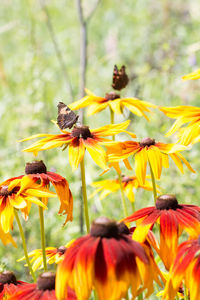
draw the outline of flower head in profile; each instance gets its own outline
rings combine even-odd
[[[200,138],[200,109],[199,107],[187,106],[177,106],[175,107],[160,107],[160,110],[167,116],[176,120],[170,129],[167,133],[166,136],[170,136],[176,132],[178,132],[179,142],[184,145],[189,145],[190,143],[194,143],[199,142]]]
[[[104,126],[97,129],[91,129],[87,126],[82,125],[78,125],[74,126],[70,133],[65,130],[61,130],[62,133],[57,135],[51,134],[37,134],[21,141],[30,140],[36,138],[44,137],[27,148],[22,151],[27,152],[33,152],[36,156],[39,151],[41,151],[54,148],[63,146],[64,151],[69,145],[69,163],[73,169],[77,169],[79,163],[83,160],[86,148],[95,163],[104,169],[107,169],[107,160],[106,153],[101,146],[110,141],[104,137],[112,136],[124,131],[128,126],[130,121],[129,120],[119,124],[113,124]]]
[[[197,236],[200,232],[200,207],[193,205],[179,204],[175,196],[166,194],[168,195],[162,195],[157,198],[156,205],[151,207],[144,208],[137,211],[128,217],[124,219],[124,222],[130,222],[137,221],[137,226],[134,232],[133,237],[138,237],[140,242],[144,241],[149,230],[152,229],[156,222],[160,227],[160,249],[159,253],[162,260],[168,271],[176,255],[177,251],[178,243],[178,239],[181,234],[183,230],[188,233],[191,238]]]
[[[108,150],[108,159],[110,163],[114,163],[127,158],[134,155],[135,159],[135,172],[140,184],[145,184],[147,167],[147,162],[151,167],[153,172],[156,179],[160,179],[161,173],[163,167],[168,168],[169,166],[169,157],[171,157],[174,162],[181,172],[184,173],[182,162],[186,165],[191,172],[195,172],[187,161],[180,152],[186,149],[186,147],[182,145],[174,144],[168,144],[157,142],[153,139],[148,137],[143,139],[139,142],[132,141],[118,142],[113,142],[107,145],[106,146]]]
[[[118,93],[114,92],[107,93],[104,97],[97,96],[87,89],[85,89],[87,95],[81,99],[69,105],[70,109],[73,110],[77,110],[85,107],[89,107],[87,112],[89,116],[99,112],[107,108],[107,107],[111,109],[114,113],[118,114],[122,114],[124,110],[125,107],[131,111],[134,114],[140,117],[144,117],[148,120],[149,120],[147,114],[145,113],[151,113],[151,110],[148,108],[156,108],[156,105],[150,103],[145,101],[140,100],[136,98],[131,97],[125,98],[120,98],[120,96]]]
[[[146,190],[152,190],[152,184],[148,181],[146,180],[144,185],[139,183],[139,182],[136,176],[126,176],[122,175],[122,186],[125,193],[130,202],[134,202],[135,197],[134,194],[134,189],[141,188],[145,189]],[[100,193],[100,200],[104,199],[106,197],[112,193],[114,193],[120,190],[120,184],[119,179],[106,179],[108,180],[103,180],[94,182],[90,185],[97,189],[96,190],[91,196],[92,198],[95,194]]]
[[[56,263],[57,264],[63,261],[64,255],[67,249],[73,242],[73,240],[72,240],[64,246],[57,247],[48,247],[45,249],[47,262],[48,264],[52,264]],[[36,249],[27,254],[29,258],[31,258],[30,262],[32,265],[33,270],[34,272],[38,269],[42,269],[43,267],[43,256],[42,249]],[[24,255],[23,257],[17,260],[19,262],[26,259]]]
[[[33,181],[29,180],[29,184],[23,187],[21,184],[22,180],[22,176],[15,177],[7,180],[0,184],[0,222],[2,229],[4,233],[8,233],[13,227],[14,209],[18,209],[22,211],[24,215],[25,219],[27,219],[30,209],[32,202],[44,208],[47,208],[45,204],[37,198],[48,197],[55,197],[54,193],[49,191],[48,189],[42,188]]]
[[[26,164],[25,171],[26,175],[22,177],[21,185],[23,189],[28,183],[29,185],[30,180],[36,183],[41,187],[47,187],[51,183],[54,187],[61,203],[60,207],[59,214],[67,214],[67,217],[65,223],[69,220],[72,221],[73,217],[73,199],[71,191],[69,187],[68,181],[63,177],[56,173],[52,172],[48,172],[46,167],[43,161],[34,161]],[[48,202],[48,198],[42,198],[42,200],[46,206]]]
[[[90,296],[91,290],[95,288],[99,300],[107,299],[118,300],[126,297],[129,287],[131,287],[133,299],[141,291],[142,279],[138,265],[138,260],[143,261],[143,270],[147,264],[149,268],[149,258],[145,252],[144,248],[137,242],[131,239],[129,230],[125,224],[112,221],[104,217],[101,217],[92,223],[90,234],[77,239],[68,249],[65,254],[64,259],[58,266],[56,281],[56,295],[59,300],[64,300],[67,294],[67,286],[69,286],[75,291],[78,300],[87,300]],[[144,285],[142,289],[149,288]],[[152,276],[148,281],[153,281]]]
[[[179,290],[182,286],[183,280],[186,286],[189,291],[189,300],[198,300],[200,293],[200,236],[197,237],[199,238],[186,241],[179,245],[177,255],[170,270],[169,277],[166,286],[163,298],[169,300],[174,298]]]
[[[3,271],[5,272],[0,273],[0,300],[7,299],[15,292],[19,290],[19,288],[28,284],[22,281],[17,281],[17,280],[13,272],[7,271]]]
[[[195,71],[183,76],[182,79],[185,80],[195,80],[200,78],[200,69],[199,69]]]
[[[54,273],[50,272],[45,272],[40,275],[37,280],[37,283],[29,284],[27,284],[18,289],[9,299],[12,300],[22,300],[24,299],[29,300],[57,300],[56,296],[55,295],[55,279],[56,275]],[[75,300],[77,299],[75,294],[74,291],[69,288],[68,289],[68,297],[64,299],[67,300]]]

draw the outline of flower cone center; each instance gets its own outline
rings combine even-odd
[[[126,224],[122,225],[124,223],[118,223],[105,217],[99,217],[93,222],[91,227],[90,234],[95,237],[101,237],[110,238],[115,237],[113,238],[118,238],[120,234],[127,234],[127,229],[125,228]]]
[[[55,273],[51,272],[46,272],[42,274],[41,274],[38,279],[37,282],[37,288],[40,290],[51,290],[55,289]]]
[[[75,126],[72,131],[71,134],[74,137],[81,138],[85,139],[93,137],[92,136],[92,135],[90,131],[88,126],[80,125],[82,126]]]
[[[129,229],[125,224],[124,222],[119,222],[118,225],[118,232],[119,234],[123,234],[127,235],[130,234],[130,230]]]
[[[0,283],[3,284],[11,284],[11,283],[16,285],[17,283],[16,277],[15,276],[13,272],[7,271],[3,271],[5,272],[0,273]]]
[[[26,163],[25,172],[28,176],[28,174],[46,173],[47,171],[46,167],[43,161],[42,160],[40,161],[34,161],[30,163]]]
[[[105,98],[107,101],[114,100],[120,98],[120,95],[114,92],[109,92],[111,93],[106,93]]]
[[[8,186],[4,185],[6,186],[2,186],[0,190],[0,196],[7,196],[12,194],[12,191],[8,191]]]
[[[61,247],[57,248],[57,253],[64,254],[65,253],[67,248],[64,246],[59,246]]]
[[[127,176],[122,176],[122,182],[127,183],[133,180],[131,177]]]
[[[141,143],[139,143],[141,147],[146,147],[147,146],[148,147],[152,145],[155,145],[155,139],[154,139],[147,137],[148,138],[144,138],[139,142]]]
[[[162,195],[157,198],[156,204],[156,208],[160,210],[166,210],[164,209],[168,210],[171,209],[175,210],[179,207],[178,202],[175,196],[176,195],[172,195],[166,194],[167,195]]]

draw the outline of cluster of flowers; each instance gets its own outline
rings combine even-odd
[[[200,300],[200,206],[178,203],[175,195],[167,194],[158,196],[159,188],[155,181],[160,179],[163,167],[169,168],[169,157],[173,160],[178,169],[183,173],[183,163],[191,172],[195,172],[188,162],[180,152],[186,150],[188,146],[200,140],[200,108],[188,106],[168,107],[159,107],[167,116],[177,119],[167,135],[178,131],[179,139],[176,144],[167,144],[148,137],[140,140],[115,141],[115,135],[121,133],[127,134],[133,139],[137,138],[135,134],[126,130],[130,122],[126,121],[119,124],[114,124],[114,114],[122,114],[125,108],[140,117],[144,117],[148,120],[147,113],[151,112],[150,108],[157,108],[157,106],[135,98],[122,98],[115,92],[107,93],[105,97],[98,97],[86,89],[87,95],[82,99],[73,103],[68,107],[63,103],[59,103],[57,125],[61,132],[60,134],[37,134],[22,141],[41,138],[23,151],[32,152],[35,156],[40,151],[58,147],[69,148],[69,162],[73,170],[81,166],[82,186],[87,234],[63,246],[45,248],[45,236],[43,210],[47,209],[48,198],[58,196],[60,203],[60,208],[58,213],[66,215],[65,223],[73,220],[73,198],[67,180],[58,174],[48,171],[43,161],[35,161],[26,164],[25,174],[6,180],[0,184],[0,237],[4,245],[12,243],[16,248],[16,244],[10,233],[15,218],[19,227],[25,255],[19,261],[25,260],[35,283],[18,282],[13,272],[5,271],[0,274],[0,299],[25,300],[32,299],[87,300],[94,290],[94,298],[102,300],[106,299],[113,300],[143,298],[143,293],[148,298],[154,291],[154,284],[161,292],[157,294],[167,300],[173,300],[175,297],[194,300]],[[86,149],[95,163],[106,172],[112,168],[116,169],[117,179],[103,180],[92,183],[96,190],[94,194],[101,192],[100,199],[120,190],[124,212],[124,219],[118,222],[102,216],[92,222],[91,228],[87,203],[84,158]],[[42,249],[36,249],[28,254],[25,239],[18,212],[21,211],[23,218],[27,221],[32,203],[38,205],[40,220]],[[92,130],[88,126],[78,123],[78,116],[72,111],[89,106],[88,115],[99,112],[109,107],[111,115],[111,124]],[[150,207],[142,208],[130,215],[127,210],[125,196],[133,203],[135,199],[133,189],[142,188],[153,192],[155,205]],[[112,86],[117,92],[126,87],[128,80],[124,66],[119,70],[115,65]],[[132,170],[128,157],[134,157],[135,176],[126,176],[121,174],[120,161],[123,161],[126,168]],[[200,78],[200,71],[184,76],[183,80]],[[157,253],[167,272],[162,272],[155,259]],[[58,264],[56,273],[47,271],[47,264]],[[35,271],[39,268],[45,271],[40,275],[36,282]],[[155,226],[159,234],[159,243],[153,232]],[[54,186],[56,193],[49,191],[50,183]],[[130,222],[136,222],[136,227],[130,227]],[[179,244],[180,239],[183,240],[187,235],[187,240]],[[112,136],[112,140],[108,139],[107,136]],[[150,176],[146,175],[149,168]],[[151,178],[151,182],[146,179]]]

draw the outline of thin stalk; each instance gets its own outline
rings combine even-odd
[[[20,235],[22,240],[23,250],[24,248],[24,253],[28,267],[32,277],[35,283],[36,280],[36,277],[34,273],[31,265],[30,262],[28,255],[28,254],[25,238],[23,230],[18,214],[18,210],[14,208],[14,213],[19,229]]]
[[[185,283],[184,283],[183,287],[184,285],[184,300],[188,300],[187,291],[187,289]]]
[[[44,223],[44,219],[43,208],[41,207],[39,207],[40,224],[41,238],[42,253],[43,257],[43,265],[45,273],[47,270],[47,262],[46,258],[45,243],[46,245],[45,240],[45,236]]]
[[[139,293],[138,300],[142,300],[143,298],[143,293],[141,293],[140,295]]]
[[[153,190],[154,201],[156,205],[157,196],[156,185],[155,177],[151,166],[150,162],[149,161],[150,172],[151,174],[151,178]]]
[[[134,214],[135,210],[135,203],[133,202],[131,202],[132,211]]]
[[[124,213],[124,216],[127,217],[128,215],[128,211],[127,209],[125,196],[122,184],[122,181],[121,174],[118,174],[118,178],[120,186],[121,195],[122,205]]]
[[[111,124],[114,124],[114,112],[113,111],[109,106],[110,110],[110,120]],[[114,141],[115,141],[115,137],[113,134],[112,139]]]
[[[127,291],[126,300],[129,300],[129,296]]]
[[[87,196],[86,183],[85,174],[85,170],[84,157],[80,164],[81,170],[82,189],[83,200],[84,204],[85,221],[86,223],[87,233],[89,233],[90,227],[89,217],[88,210],[88,203]]]

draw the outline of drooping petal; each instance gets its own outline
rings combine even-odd
[[[139,181],[139,183],[143,184],[145,183],[146,175],[147,162],[148,158],[146,148],[143,148],[143,149],[135,154],[135,172],[137,177]]]
[[[85,152],[85,147],[83,141],[83,139],[81,139],[77,142],[78,141],[74,139],[74,140],[69,146],[69,162],[73,170],[77,169],[79,164],[83,159]]]
[[[93,139],[89,138],[87,140],[83,140],[84,145],[94,161],[98,165],[103,169],[105,170],[108,169],[107,162],[107,158],[106,153],[103,148],[99,145],[98,146],[98,142]]]

